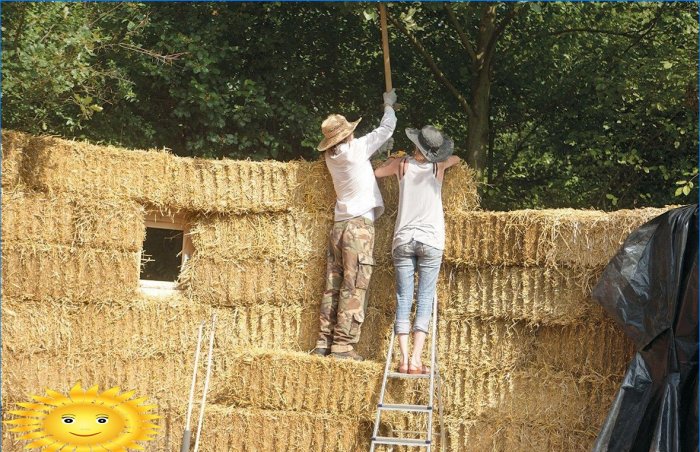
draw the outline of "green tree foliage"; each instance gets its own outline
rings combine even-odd
[[[118,55],[130,45],[135,30],[128,18],[134,18],[135,8],[127,4],[70,4],[54,3],[45,4],[17,3],[4,6],[2,15],[3,119],[6,127],[13,127],[35,133],[44,132],[71,134],[85,125],[108,104],[133,97],[133,83],[125,74],[127,69],[121,65]]]
[[[395,148],[409,148],[402,128],[435,123],[455,138],[458,154],[482,170],[484,206],[496,209],[532,207],[594,207],[603,209],[696,202],[698,117],[697,96],[698,25],[696,5],[664,3],[451,3],[398,3],[389,5],[392,76],[402,106]],[[3,126],[35,133],[51,133],[138,148],[165,147],[180,155],[261,159],[318,158],[319,123],[328,113],[339,112],[351,119],[365,117],[357,133],[362,134],[378,124],[384,80],[376,5],[326,3],[7,3],[2,10]]]

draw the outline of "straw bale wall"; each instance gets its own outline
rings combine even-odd
[[[175,157],[163,151],[134,151],[3,131],[2,268],[2,403],[13,404],[49,388],[64,392],[76,382],[133,390],[158,405],[162,434],[146,450],[179,450],[199,322],[218,315],[210,397],[203,431],[202,450],[356,451],[367,450],[395,307],[394,276],[390,254],[398,191],[394,179],[380,181],[387,212],[376,223],[375,266],[358,350],[369,361],[360,363],[308,356],[318,332],[318,308],[324,287],[326,242],[333,211],[333,187],[323,162],[272,162],[210,161]],[[501,212],[479,212],[473,172],[464,165],[449,170],[443,188],[448,241],[438,287],[440,310],[438,344],[445,396],[447,451],[589,450],[634,350],[631,343],[590,299],[590,289],[628,232],[666,209],[652,209],[612,212],[561,210]],[[145,231],[144,212],[155,208],[165,212],[186,212],[195,252],[181,274],[182,293],[156,299],[138,294],[139,256]],[[423,401],[425,382],[393,382],[388,389],[389,401]],[[419,415],[383,417],[382,432],[414,429],[425,421]],[[3,433],[3,449],[20,450],[14,435]]]

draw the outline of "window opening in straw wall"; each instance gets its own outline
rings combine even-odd
[[[145,219],[146,233],[141,254],[140,288],[144,293],[161,294],[171,292],[178,289],[177,281],[184,264],[192,256],[193,248],[189,233],[189,228],[185,219],[177,215],[168,216],[157,213],[149,213]]]

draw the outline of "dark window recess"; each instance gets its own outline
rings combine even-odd
[[[180,273],[181,265],[181,254],[183,246],[183,231],[155,228],[147,228],[143,247],[142,264],[140,279],[144,280],[167,281],[172,282],[177,280]]]

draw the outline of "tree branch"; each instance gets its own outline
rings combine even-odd
[[[509,167],[514,163],[520,153],[523,149],[527,141],[534,133],[538,129],[544,124],[544,120],[540,120],[535,126],[530,129],[522,139],[516,146],[513,151],[510,158],[501,166],[500,170],[496,176],[491,183],[496,183],[502,180]]]
[[[655,16],[646,24],[636,31],[629,32],[605,29],[600,29],[589,27],[583,27],[566,29],[540,34],[535,39],[546,36],[556,36],[571,33],[583,33],[602,34],[625,37],[636,41],[642,38],[652,30],[660,18],[664,10],[664,5],[660,5]]]
[[[521,8],[517,5],[510,9],[502,21],[498,24],[496,26],[495,30],[488,43],[485,54],[485,60],[491,58],[493,51],[498,40],[504,31],[507,26],[514,18],[516,14]]]
[[[171,54],[160,54],[153,51],[129,44],[123,43],[119,43],[118,46],[125,49],[146,55],[155,59],[161,62],[170,64],[177,60],[180,57],[187,54],[189,52],[183,52]]]
[[[641,29],[643,30],[630,44],[621,54],[623,56],[636,45],[642,41],[655,27],[661,17],[664,10],[662,5],[660,5],[657,10],[656,15]]]
[[[458,101],[468,116],[473,116],[473,110],[467,101],[464,97],[447,78],[443,71],[441,71],[431,56],[423,46],[406,28],[401,22],[389,14],[388,17],[392,24],[400,30],[409,40],[412,45],[424,59],[426,63],[433,73],[453,95]]]
[[[444,3],[444,8],[447,13],[449,20],[455,29],[462,45],[466,50],[470,57],[473,62],[477,60],[477,57],[474,49],[470,42],[468,37],[463,29],[459,23],[457,18],[449,3]]]
[[[629,38],[636,38],[637,34],[630,32],[625,32],[613,30],[599,29],[587,27],[582,27],[578,28],[575,28],[560,30],[541,34],[537,37],[551,36],[555,36],[572,33],[583,33],[604,34],[617,36],[621,36]]]

